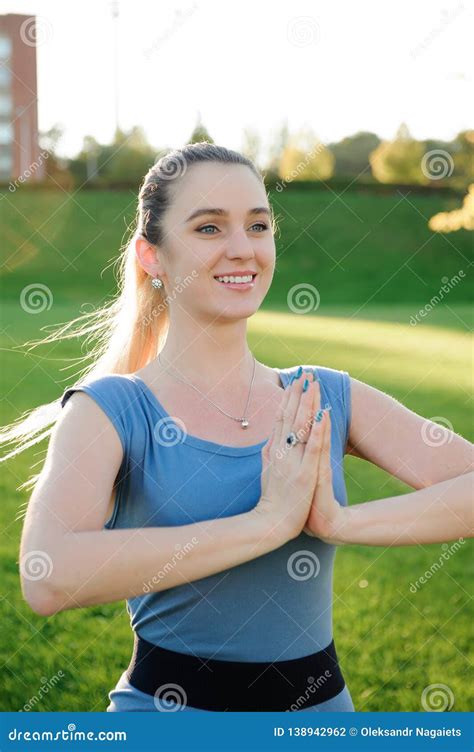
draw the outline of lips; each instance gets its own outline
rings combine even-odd
[[[229,282],[220,281],[216,276],[215,278],[218,283],[219,284],[224,287],[235,290],[248,290],[253,288],[254,286],[255,279],[257,275],[255,274],[250,275],[250,273],[247,275],[241,275],[244,276],[251,276],[251,280],[244,282],[235,282],[227,281]],[[240,276],[238,275],[221,275],[225,277],[234,276]]]
[[[246,270],[248,271],[236,272],[228,272],[220,274],[214,275],[215,280],[219,277],[231,277],[229,276],[238,277],[242,277],[249,276],[251,275],[254,279],[257,274],[257,273],[250,270]]]
[[[220,274],[213,278],[221,285],[229,287],[246,287],[253,284],[255,281],[256,274],[252,274],[252,278],[251,278],[250,282],[222,282],[218,277],[249,277],[251,274]]]

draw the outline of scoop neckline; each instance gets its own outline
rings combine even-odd
[[[182,442],[180,442],[214,454],[221,454],[233,456],[242,456],[256,454],[260,451],[268,441],[270,437],[268,437],[259,443],[245,446],[232,446],[218,443],[190,434],[186,432]],[[129,374],[129,378],[135,382],[139,387],[143,395],[155,410],[164,418],[168,419],[177,425],[172,416],[167,412],[162,404],[150,388],[141,377],[135,374]],[[289,377],[288,369],[272,368],[278,373],[281,385],[286,389]]]

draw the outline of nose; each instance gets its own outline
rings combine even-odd
[[[245,259],[254,257],[254,251],[251,239],[247,235],[244,229],[240,228],[232,231],[229,236],[228,240],[226,244],[225,253],[226,257],[230,259],[237,258]]]

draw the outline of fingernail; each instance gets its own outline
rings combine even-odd
[[[309,380],[306,378],[304,382],[302,391],[305,392],[307,391],[309,384]]]
[[[301,376],[303,372],[303,369],[301,365],[297,370],[295,375],[295,379],[299,379]]]
[[[324,411],[321,409],[319,409],[315,415],[314,420],[315,422],[319,422],[322,420],[323,414]]]

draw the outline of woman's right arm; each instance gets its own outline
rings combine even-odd
[[[249,513],[180,526],[103,530],[115,479],[122,461],[123,451],[119,436],[108,418],[89,395],[76,391],[69,399],[52,432],[45,464],[29,502],[22,535],[20,555],[20,571],[23,594],[33,611],[46,616],[64,610],[116,601],[166,589],[214,574],[258,557],[283,545],[290,536],[281,525],[271,525],[264,515]]]

